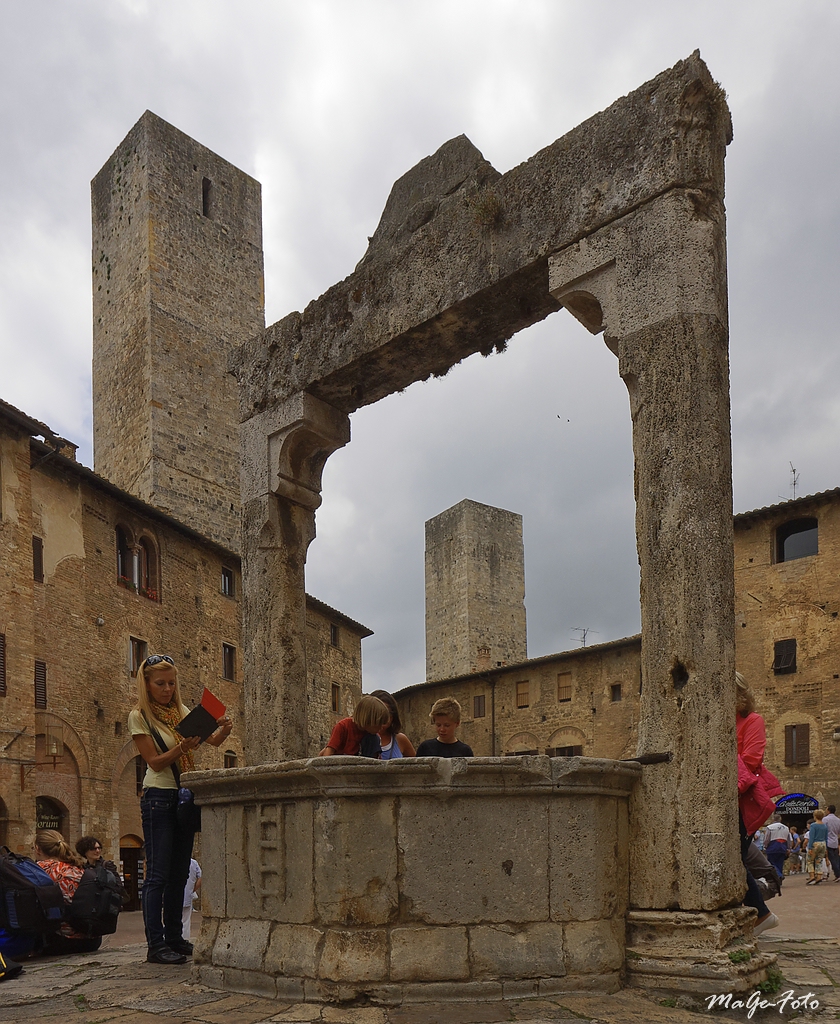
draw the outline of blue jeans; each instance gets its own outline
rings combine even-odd
[[[142,906],[147,944],[152,948],[181,940],[183,899],[193,850],[194,832],[179,825],[176,814],[178,790],[151,788],[144,790],[140,803],[146,860],[145,879],[142,892]]]
[[[765,850],[765,855],[775,869],[780,879],[783,879],[783,868],[787,852],[787,842],[774,839]]]

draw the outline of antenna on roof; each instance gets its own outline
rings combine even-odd
[[[575,627],[571,630],[574,632],[578,632],[582,635],[578,638],[577,638],[584,648],[586,646],[587,638],[590,632],[598,632],[586,627]]]
[[[791,474],[792,501],[796,499],[796,489],[799,478],[799,475],[791,462],[789,462]]]

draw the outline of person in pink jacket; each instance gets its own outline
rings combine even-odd
[[[746,857],[753,834],[776,808],[771,792],[781,792],[779,781],[763,764],[766,742],[766,730],[764,719],[756,713],[754,699],[743,675],[736,671],[736,723],[738,758],[739,821],[742,862]],[[751,873],[747,870],[747,893],[744,899],[744,904],[755,908],[758,914],[754,935],[779,925],[778,918],[769,910]]]

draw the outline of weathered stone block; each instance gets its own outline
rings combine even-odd
[[[565,924],[565,959],[567,971],[570,975],[581,975],[613,972],[621,969],[624,957],[624,918],[611,920],[569,922]]]
[[[314,853],[315,906],[321,922],[372,926],[386,924],[395,916],[398,904],[397,875],[397,851],[395,831],[395,800],[374,797],[370,799],[325,800],[316,808],[314,826],[318,839]],[[364,856],[359,855],[360,846],[364,848]]]
[[[226,838],[228,817],[236,812],[235,808],[206,806],[202,810],[202,825],[203,833],[210,841],[203,842],[201,851],[202,873],[201,899],[202,911],[207,917],[224,918],[227,913],[227,845]]]
[[[227,890],[227,915],[236,918],[264,918],[294,923],[311,922],[314,913],[311,872],[313,839],[312,804],[308,801],[255,800],[230,807],[226,848]]]
[[[228,920],[220,923],[211,961],[215,966],[239,968],[254,971],[262,970],[265,952],[271,925],[270,921],[246,920]]]
[[[320,964],[320,977],[329,981],[344,982],[385,981],[387,977],[387,936],[384,931],[362,930],[344,930],[332,929],[326,933]]]
[[[403,1003],[448,1001],[487,1001],[502,1000],[502,983],[489,981],[469,981],[467,982],[448,982],[406,983],[403,987]]]
[[[511,793],[506,799],[455,796],[446,803],[446,827],[434,827],[438,810],[421,799],[401,803],[398,828],[399,845],[403,853],[403,892],[411,919],[442,924],[487,921],[509,922],[543,920],[548,918],[548,851],[545,843],[533,843],[532,836],[544,836],[549,826],[546,802],[536,799],[518,799]],[[446,885],[441,884],[440,865],[447,864]],[[453,891],[459,895],[454,901],[450,896]]]
[[[604,796],[592,796],[586,801],[567,795],[559,795],[550,804],[548,838],[551,884],[551,918],[556,921],[585,920],[622,916],[626,913],[628,898],[627,808],[626,801]]]
[[[547,922],[528,925],[518,928],[512,925],[478,926],[470,928],[470,962],[472,976],[478,978],[527,978],[565,974],[563,938],[563,925]]]
[[[317,977],[320,945],[324,937],[324,932],[314,927],[303,925],[292,925],[277,923],[272,929],[264,961],[266,972],[273,975]]]
[[[200,930],[194,943],[193,964],[205,963],[210,962],[217,935],[219,922],[216,918],[203,917]]]
[[[225,967],[223,972],[226,989],[257,996],[267,999],[275,999],[277,995],[275,979],[263,973],[231,967]]]
[[[469,976],[467,930],[463,927],[418,927],[394,928],[391,932],[390,961],[390,975],[393,980],[410,982],[423,981],[466,980]]]

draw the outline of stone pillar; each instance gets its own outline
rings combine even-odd
[[[672,763],[647,766],[631,802],[630,947],[645,947],[627,967],[631,978],[651,964],[650,974],[672,978],[690,968],[689,946],[701,948],[708,968],[711,946],[718,942],[715,985],[732,965],[722,948],[752,919],[742,912],[729,921],[746,888],[739,854],[734,716],[734,621],[732,507],[724,212],[720,197],[713,192],[677,188],[570,247],[550,260],[550,292],[594,334],[603,331],[629,391],[634,443],[637,543],[641,573],[642,681],[638,753],[672,750]],[[684,912],[696,912],[687,927]]]
[[[251,765],[308,756],[305,644],[306,624],[305,570],[307,548],[315,535],[315,511],[320,505],[321,474],[328,455],[350,441],[349,417],[304,392],[244,422],[241,428],[242,469],[243,547],[242,569],[244,599],[243,622],[245,694],[246,756]]]

